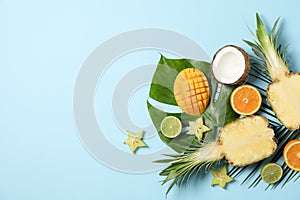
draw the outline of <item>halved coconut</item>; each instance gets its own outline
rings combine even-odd
[[[245,80],[248,75],[250,71],[250,62],[248,54],[241,48],[233,45],[227,45],[217,51],[213,58],[212,65],[211,63],[212,73],[213,75],[217,81],[224,84],[233,85],[238,84]]]

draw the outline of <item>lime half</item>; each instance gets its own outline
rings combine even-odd
[[[283,172],[282,167],[275,163],[269,163],[265,165],[264,165],[261,171],[261,176],[264,181],[269,184],[275,183],[276,182],[280,180],[282,176]]]
[[[167,116],[162,120],[160,128],[163,135],[169,138],[174,138],[179,135],[182,129],[182,125],[180,120],[177,117],[173,116]]]

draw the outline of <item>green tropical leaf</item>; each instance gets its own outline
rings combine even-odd
[[[161,121],[167,116],[174,116],[178,118],[182,121],[183,127],[187,126],[189,120],[192,120],[192,118],[188,116],[181,113],[168,113],[158,109],[153,106],[148,102],[147,103],[148,111],[154,125],[162,142],[166,144],[174,150],[178,152],[183,152],[185,151],[187,147],[191,146],[196,140],[194,135],[181,134],[177,137],[172,139],[166,137],[161,133],[160,128]]]
[[[223,85],[217,82],[211,74],[211,71],[210,64],[207,63],[204,68],[204,63],[200,61],[190,60],[189,60],[191,64],[202,71],[206,76],[210,84],[211,92],[211,98],[210,103],[208,107],[204,113],[204,117],[208,120],[216,127],[220,127],[230,122],[239,117],[232,109],[230,105],[230,96],[232,92],[235,87],[227,85]]]
[[[157,101],[171,105],[177,105],[176,101],[173,94],[173,85],[176,78],[179,72],[186,68],[188,68],[195,67],[186,59],[168,59],[163,56],[161,56],[159,63],[158,62],[157,67],[152,79],[152,81],[150,89],[149,97]]]
[[[239,117],[232,109],[230,105],[230,96],[234,87],[222,85],[219,84],[219,85],[214,88],[218,87],[220,91],[218,94],[218,97],[216,101],[211,101],[211,102],[204,114],[204,116],[210,120],[215,126],[219,126],[219,127],[223,126],[229,122],[230,122]],[[214,94],[217,91],[213,91]]]
[[[149,95],[150,98],[155,100],[160,103],[170,105],[177,106],[177,104],[173,92],[173,84],[179,72],[187,68],[196,68],[204,73],[210,84],[211,96],[212,96],[208,107],[204,114],[203,113],[205,123],[211,130],[206,133],[205,134],[204,140],[208,141],[215,140],[215,137],[217,128],[237,118],[239,116],[230,108],[229,99],[231,93],[234,88],[230,86],[220,85],[216,81],[211,74],[210,63],[188,59],[169,59],[161,56],[152,80]],[[180,119],[184,127],[189,126],[189,121],[195,120],[201,116],[194,117],[182,112],[180,113],[174,113],[166,112],[152,105],[148,99],[147,103],[148,111],[153,123],[156,128],[161,140],[171,148],[178,152],[182,152],[197,142],[197,140],[194,135],[188,135],[184,132],[174,139],[166,138],[160,131],[160,122],[167,116],[173,115]],[[214,102],[214,98],[217,93],[218,97]]]

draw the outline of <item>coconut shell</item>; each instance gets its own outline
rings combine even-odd
[[[215,79],[219,82],[226,85],[236,85],[241,83],[247,78],[249,73],[251,69],[251,66],[249,56],[243,49],[237,46],[233,45],[226,45],[218,50],[213,57],[213,59],[211,63],[211,72]],[[216,77],[212,69],[212,66],[217,55],[222,49],[223,49],[227,47],[231,47],[235,48],[242,53],[243,56],[245,61],[245,68],[243,74],[239,79],[232,83],[224,83],[216,79]]]

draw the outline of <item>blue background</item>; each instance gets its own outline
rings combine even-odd
[[[77,134],[73,119],[72,100],[75,80],[82,64],[91,52],[104,41],[122,32],[144,27],[170,29],[188,36],[202,46],[211,57],[218,48],[226,44],[237,44],[247,49],[242,39],[251,37],[244,22],[253,28],[255,23],[255,13],[259,11],[270,26],[278,16],[282,16],[282,42],[290,44],[288,53],[292,70],[299,70],[300,58],[299,17],[299,6],[296,0],[276,1],[251,0],[246,2],[241,0],[211,1],[161,1],[156,0],[146,1],[124,1],[68,0],[62,1],[54,0],[48,1],[26,0],[28,1],[0,0],[0,89],[1,93],[0,104],[0,196],[0,200],[49,199],[87,199],[91,200],[102,199],[164,199],[167,187],[160,186],[158,172],[143,174],[131,174],[119,172],[104,166],[91,157],[83,147]],[[265,184],[255,189],[248,189],[237,181],[224,190],[218,187],[210,187],[211,175],[203,179],[192,182],[187,188],[180,190],[175,187],[168,199],[182,199],[186,200],[216,198],[226,199],[230,198],[239,199],[267,198],[274,199],[299,199],[299,182],[292,183],[284,188],[271,191],[264,191]],[[154,56],[153,63],[158,59]]]

